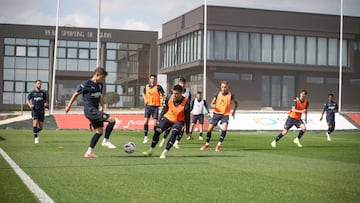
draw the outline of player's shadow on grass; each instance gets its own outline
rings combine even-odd
[[[6,139],[1,136],[0,137],[0,141],[5,141]]]
[[[185,155],[181,156],[173,155],[169,155],[166,157],[170,159],[175,158],[200,158],[217,157],[245,157],[242,155],[236,155],[218,154],[198,154],[194,155]],[[155,158],[159,158],[160,154],[159,155],[155,155],[148,157],[150,156],[134,155],[116,156],[111,156],[109,157],[122,158]]]

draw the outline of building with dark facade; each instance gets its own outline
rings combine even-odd
[[[330,15],[264,10],[214,6],[208,6],[207,11],[206,70],[206,98],[209,102],[219,89],[221,80],[227,80],[230,84],[230,89],[235,95],[240,104],[239,109],[258,110],[264,107],[271,107],[275,109],[287,109],[291,107],[291,100],[297,96],[301,89],[307,89],[310,102],[310,109],[321,111],[323,103],[327,101],[327,93],[334,93],[337,101],[339,94],[339,76],[340,16]],[[188,81],[187,85],[191,88],[192,93],[203,89],[204,71],[203,65],[204,21],[204,5],[163,24],[162,38],[158,40],[159,50],[158,58],[159,62],[159,73],[166,74],[171,85],[176,84],[179,76],[184,76]],[[342,73],[342,109],[349,111],[360,111],[360,18],[345,16],[343,30]]]
[[[55,38],[55,26],[16,25],[10,24],[0,24],[0,103],[0,110],[17,109],[24,103],[28,92],[34,89],[34,80],[42,79],[42,89],[47,90],[51,97]],[[142,93],[144,86],[148,81],[149,74],[157,71],[157,44],[158,32],[101,29],[100,63],[109,73],[105,83],[105,93],[113,92],[120,96],[120,101],[111,106],[115,107],[123,107],[130,108],[143,106]],[[55,108],[63,108],[81,82],[91,77],[97,65],[97,28],[59,27],[57,61],[55,78],[54,97]],[[81,105],[82,100],[80,97],[73,105]]]

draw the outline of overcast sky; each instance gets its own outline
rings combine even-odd
[[[204,4],[204,0],[101,0],[101,27],[104,28],[161,31],[162,24],[175,18]],[[30,24],[35,25],[55,25],[56,21],[56,8],[57,0],[0,0],[0,23]],[[340,15],[340,0],[207,0],[207,5],[217,5],[250,8],[291,11]],[[77,27],[97,27],[98,17],[98,0],[60,0],[60,11],[59,26],[67,25]],[[344,0],[344,15],[360,17],[360,0]]]

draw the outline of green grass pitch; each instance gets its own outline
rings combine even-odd
[[[279,132],[229,132],[222,146],[222,152],[215,152],[214,148],[219,136],[218,132],[213,133],[210,149],[204,151],[198,150],[204,142],[197,140],[197,132],[194,140],[188,141],[184,137],[180,144],[181,149],[172,148],[166,159],[159,159],[162,149],[157,147],[152,157],[143,157],[141,152],[149,149],[150,144],[142,144],[143,133],[139,131],[114,131],[111,139],[118,149],[108,149],[101,147],[101,139],[94,151],[99,157],[95,159],[85,159],[83,156],[88,146],[92,133],[84,130],[60,131],[44,129],[40,134],[40,144],[34,145],[31,130],[0,130],[0,147],[56,202],[195,202],[358,202],[360,198],[360,131],[337,131],[332,134],[333,142],[326,141],[325,132],[306,132],[301,142],[305,147],[299,148],[291,142],[297,133],[291,132],[278,143],[276,148],[271,148],[270,143]],[[38,202],[34,195],[29,191],[4,159],[0,155],[0,202]],[[128,141],[134,141],[137,146],[135,154],[126,154],[123,150],[123,145]]]

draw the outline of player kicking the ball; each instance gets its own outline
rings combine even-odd
[[[173,88],[172,93],[167,95],[164,106],[160,115],[160,120],[158,125],[154,127],[154,133],[150,149],[147,151],[143,152],[143,155],[148,156],[152,155],[156,145],[158,143],[160,134],[171,127],[171,136],[167,143],[166,147],[161,154],[160,158],[164,159],[171,148],[174,144],[176,140],[180,135],[180,134],[184,129],[184,124],[189,122],[188,119],[190,116],[190,106],[187,98],[182,95],[183,87],[179,85],[175,85]]]
[[[94,74],[92,78],[84,82],[80,85],[78,89],[72,96],[68,104],[65,109],[66,112],[69,112],[72,104],[81,93],[83,95],[84,105],[84,113],[91,123],[95,131],[95,133],[92,138],[88,149],[84,156],[86,158],[94,158],[98,157],[93,153],[93,151],[98,141],[103,133],[103,122],[108,122],[105,132],[105,137],[102,145],[109,148],[117,148],[109,140],[110,135],[116,123],[120,122],[116,117],[112,117],[108,114],[103,112],[103,104],[104,106],[102,91],[103,93],[103,83],[107,74],[106,69],[99,67],[95,69]],[[99,111],[99,106],[101,108]]]

